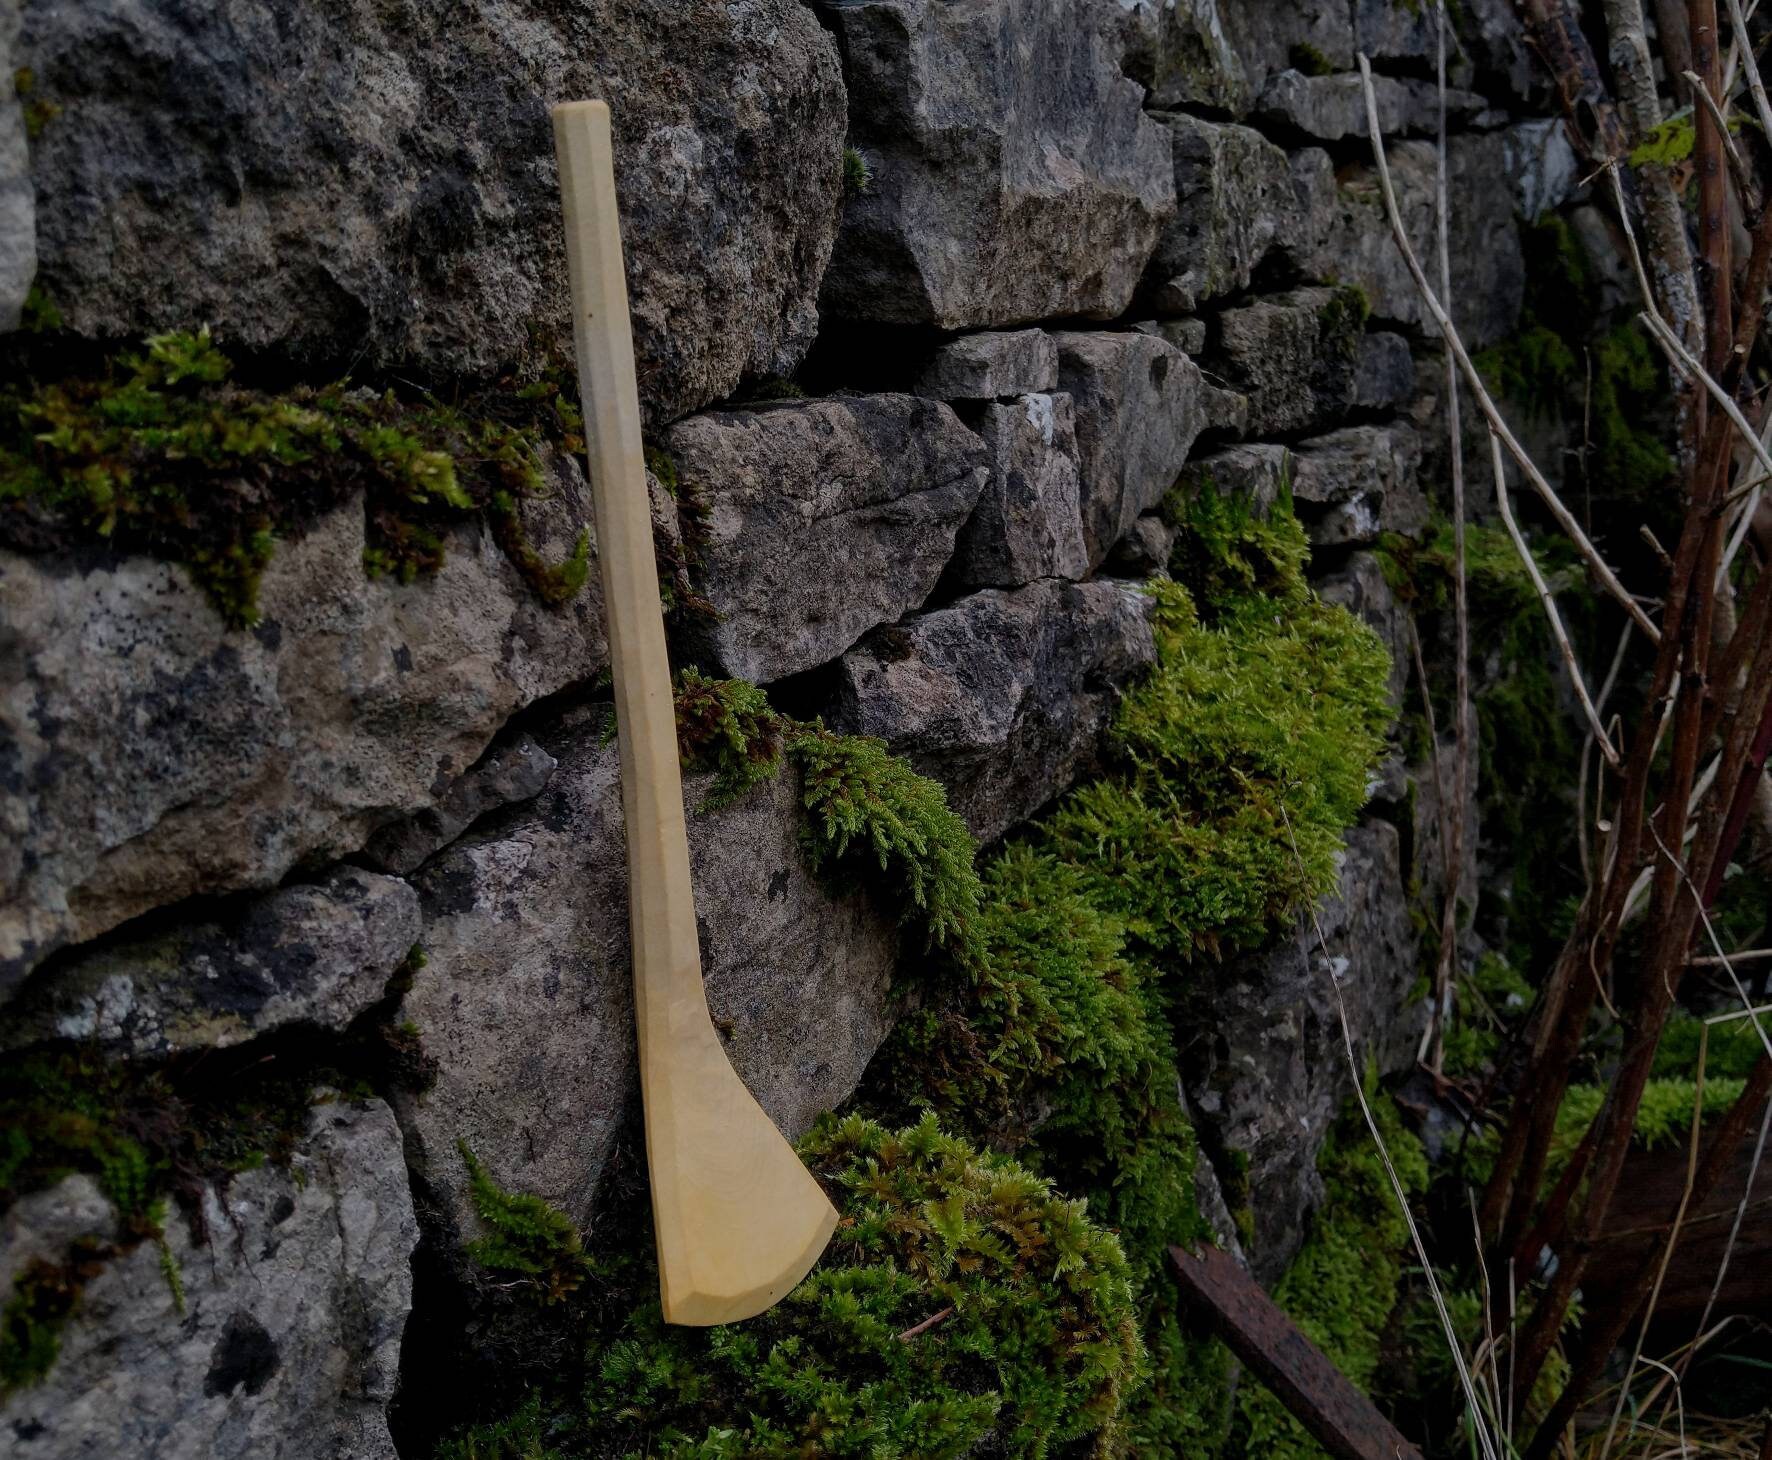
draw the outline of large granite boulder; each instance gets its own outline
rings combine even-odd
[[[35,79],[32,73],[19,74],[20,63],[14,58],[21,13],[15,0],[0,7],[0,334],[16,328],[35,273],[37,260],[34,191],[30,176],[24,92],[34,91]]]
[[[1252,128],[1211,122],[1181,114],[1163,119],[1170,135],[1178,205],[1175,217],[1166,225],[1151,265],[1150,278],[1160,288],[1160,305],[1168,312],[1191,312],[1199,302],[1245,289],[1293,211],[1295,202],[1288,155]]]
[[[208,1241],[196,1242],[182,1214],[168,1217],[164,1248],[140,1241],[97,1265],[60,1337],[60,1352],[43,1380],[0,1399],[0,1425],[15,1460],[55,1460],[124,1455],[150,1460],[396,1460],[384,1413],[396,1385],[400,1343],[412,1301],[410,1258],[418,1237],[395,1118],[379,1100],[319,1104],[287,1168],[269,1166],[237,1175],[223,1192],[206,1187],[202,1201]],[[114,1214],[89,1177],[76,1176],[15,1204],[0,1228],[0,1275],[11,1279],[30,1262],[61,1264],[80,1239],[106,1245],[117,1237]],[[176,1297],[167,1272],[177,1273],[183,1294]]]
[[[611,100],[642,392],[651,419],[667,419],[731,393],[745,376],[788,372],[811,346],[816,295],[836,227],[845,125],[843,88],[832,41],[798,0],[663,0],[637,8],[606,0],[472,0],[442,8],[412,0],[262,0],[195,8],[178,0],[118,0],[97,6],[26,0],[17,64],[31,67],[39,96],[62,109],[32,145],[42,281],[75,330],[118,336],[209,322],[226,344],[276,348],[321,364],[412,365],[443,375],[492,372],[511,362],[570,359],[571,339],[549,104],[592,95]]]
[[[837,728],[881,737],[918,768],[946,785],[950,802],[981,842],[992,841],[1051,801],[1093,764],[1122,685],[1156,658],[1148,598],[1137,586],[1108,580],[1079,584],[1047,580],[1008,593],[989,589],[870,636],[841,660],[836,695],[827,717]]]
[[[1206,420],[1200,370],[1189,357],[1161,338],[1140,332],[1121,333],[1063,333],[1058,335],[1061,385],[1076,406],[1083,528],[1090,566],[1099,566],[1140,515],[1156,507],[1174,482]]]
[[[620,1128],[638,1112],[625,857],[617,748],[593,717],[548,745],[560,762],[547,789],[531,806],[463,839],[429,862],[415,879],[424,904],[426,966],[416,974],[401,1010],[439,1066],[436,1084],[401,1111],[412,1156],[446,1223],[474,1235],[459,1141],[464,1141],[502,1186],[542,1195],[583,1225]],[[689,842],[708,1001],[738,1072],[777,1124],[794,1137],[850,1094],[894,1019],[890,988],[898,945],[893,923],[862,893],[833,898],[806,868],[798,840],[802,815],[798,777],[786,770],[733,805],[699,810],[711,790],[709,777],[688,777]]]
[[[822,399],[754,411],[713,413],[679,422],[667,438],[682,490],[695,509],[696,582],[713,608],[686,631],[694,653],[722,673],[765,683],[815,667],[838,656],[870,629],[921,605],[935,586],[987,478],[985,445],[946,405],[902,394]]]
[[[841,232],[820,302],[826,311],[845,318],[963,328],[1020,323],[1048,317],[1114,318],[1125,309],[1175,200],[1165,135],[1142,111],[1140,88],[1119,70],[1119,42],[1105,8],[1083,0],[985,0],[958,6],[938,0],[821,0],[818,11],[837,37],[849,90],[850,139],[869,165],[872,183],[844,205]]]
[[[1212,1012],[1201,1027],[1182,1031],[1182,1072],[1187,1098],[1211,1150],[1227,1153],[1246,1168],[1254,1221],[1252,1268],[1265,1284],[1277,1280],[1303,1242],[1308,1216],[1324,1198],[1315,1160],[1323,1141],[1367,1060],[1388,1074],[1410,1064],[1427,1013],[1425,1004],[1407,1010],[1404,998],[1419,974],[1419,947],[1405,895],[1397,829],[1385,821],[1367,820],[1349,831],[1337,891],[1274,948],[1204,970],[1199,1006]],[[1349,1068],[1337,1005],[1344,1006],[1359,1068]]]
[[[258,627],[233,631],[180,568],[142,557],[77,561],[0,553],[0,995],[56,947],[97,935],[142,912],[192,895],[274,886],[293,868],[353,853],[381,823],[439,802],[516,708],[599,673],[607,663],[599,593],[594,581],[562,610],[545,607],[481,526],[454,530],[441,571],[408,585],[365,576],[362,506],[352,502],[323,517],[302,539],[280,543],[262,581]],[[556,472],[557,494],[541,507],[569,544],[587,514],[582,475]]]
[[[318,883],[289,886],[227,909],[218,917],[79,953],[28,979],[0,1023],[0,1049],[54,1039],[76,1039],[126,1056],[151,1058],[179,1052],[226,1047],[295,1024],[339,1032],[383,997],[390,977],[416,943],[420,932],[419,902],[411,887],[396,878],[344,867]]]

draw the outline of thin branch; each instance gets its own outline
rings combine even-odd
[[[1758,214],[1760,200],[1758,191],[1729,129],[1727,118],[1717,102],[1703,85],[1696,73],[1688,71],[1683,75],[1693,89],[1693,94],[1712,118],[1722,139],[1725,157],[1738,188],[1743,202],[1750,214]]]
[[[1623,586],[1508,427],[1469,356],[1452,321],[1423,272],[1404,227],[1388,165],[1369,62],[1362,54],[1359,59],[1367,110],[1369,133],[1392,233],[1420,295],[1443,335],[1493,432],[1507,448],[1560,527],[1589,562],[1600,581],[1653,642],[1659,642],[1662,632]]]
[[[1552,594],[1513,516],[1509,502],[1499,439],[1492,430],[1490,439],[1497,505],[1504,525],[1526,567],[1543,606],[1548,623],[1574,690],[1594,737],[1609,765],[1617,768],[1622,762],[1608,735],[1590,696]]]

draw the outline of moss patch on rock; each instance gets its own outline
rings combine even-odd
[[[741,1327],[666,1328],[653,1299],[642,1301],[590,1341],[588,1382],[575,1405],[550,1410],[538,1397],[504,1422],[460,1434],[439,1451],[444,1460],[532,1460],[536,1457],[651,1456],[720,1460],[772,1456],[956,1457],[974,1452],[1033,1457],[1112,1434],[1124,1389],[1136,1373],[1139,1353],[1128,1272],[1115,1239],[1090,1220],[1083,1203],[1058,1198],[1046,1183],[1005,1158],[984,1153],[940,1130],[932,1116],[897,1132],[854,1115],[828,1121],[802,1144],[802,1154],[840,1208],[839,1230],[813,1273],[781,1304]],[[645,1291],[654,1280],[643,1264],[634,1287]]]
[[[452,524],[484,517],[512,563],[543,601],[558,606],[580,591],[588,575],[588,528],[564,562],[546,563],[524,535],[519,504],[547,493],[536,443],[545,435],[568,445],[583,431],[578,412],[554,381],[487,391],[466,407],[350,388],[344,383],[272,393],[232,384],[233,362],[203,333],[165,333],[105,361],[96,373],[39,380],[26,376],[0,389],[0,541],[28,552],[100,543],[181,563],[230,626],[256,623],[259,585],[279,538],[298,535],[317,517],[360,490],[367,517],[366,572],[409,580],[440,568]]]

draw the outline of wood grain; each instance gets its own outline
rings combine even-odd
[[[663,1313],[667,1322],[707,1326],[753,1316],[781,1298],[807,1273],[826,1245],[837,1218],[830,1202],[732,1069],[709,1015],[703,989],[689,866],[673,701],[643,463],[643,445],[606,103],[562,103],[552,114],[560,173],[576,343],[616,705],[627,843],[638,1050]]]

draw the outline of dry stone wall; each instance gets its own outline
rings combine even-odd
[[[222,342],[285,369],[397,370],[440,382],[565,362],[568,336],[547,105],[586,92],[612,98],[644,404],[654,440],[658,537],[687,559],[697,609],[674,620],[678,660],[776,687],[787,704],[885,742],[939,782],[982,843],[1004,837],[1091,771],[1118,696],[1155,654],[1142,578],[1166,564],[1175,526],[1157,510],[1176,486],[1297,506],[1322,594],[1362,614],[1403,661],[1402,619],[1371,553],[1381,531],[1420,532],[1436,495],[1432,340],[1379,208],[1353,60],[1372,55],[1408,229],[1428,246],[1434,179],[1431,12],[1397,0],[668,0],[470,0],[459,6],[272,0],[209,9],[155,0],[88,6],[0,3],[0,53],[28,84],[0,101],[0,329],[43,300],[85,341],[209,323]],[[122,1434],[140,1456],[385,1456],[420,1218],[455,1282],[472,1219],[463,1141],[494,1179],[592,1224],[616,1135],[636,1114],[617,759],[600,702],[608,658],[596,583],[558,610],[534,601],[482,526],[458,526],[441,573],[412,585],[363,577],[364,513],[350,500],[276,553],[256,629],[229,629],[178,568],[138,556],[0,553],[0,1048],[24,1052],[60,1039],[152,1060],[295,1036],[325,1045],[389,1009],[432,1077],[397,1096],[323,1102],[286,1162],[206,1189],[206,1224],[167,1219],[183,1318],[147,1243],[99,1265],[45,1381],[0,1396],[9,1454],[64,1460]],[[1324,916],[1329,967],[1311,927],[1219,970],[1183,1078],[1209,1152],[1248,1171],[1258,1272],[1283,1270],[1316,1199],[1315,1152],[1347,1089],[1332,979],[1364,1051],[1390,1069],[1411,1059],[1422,1013],[1403,1002],[1419,961],[1407,900],[1434,828],[1413,825],[1402,771],[1379,779]],[[800,788],[788,774],[739,803],[708,810],[705,780],[687,789],[708,995],[740,1072],[791,1135],[849,1096],[901,1010],[902,931],[867,887],[838,894],[810,874],[797,844]],[[1521,307],[1518,219],[1561,204],[1574,183],[1504,0],[1465,0],[1448,112],[1458,310],[1473,347],[1505,337]],[[0,1219],[0,1273],[112,1234],[116,1214],[88,1178],[17,1198]],[[864,357],[878,388],[759,403],[745,392],[800,368],[822,327]],[[559,550],[588,518],[583,470],[561,453],[535,534]]]

